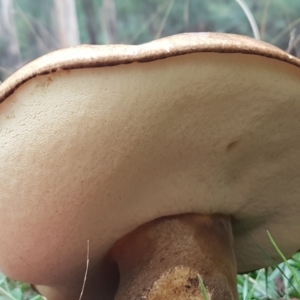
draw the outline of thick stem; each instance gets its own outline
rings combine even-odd
[[[184,300],[209,299],[213,300],[220,299],[228,300],[237,299],[236,278],[236,264],[232,246],[233,242],[230,219],[229,217],[220,215],[211,215],[207,216],[191,214],[160,218],[140,227],[118,241],[111,250],[111,255],[118,263],[121,277],[118,291],[115,300],[165,300],[169,299]],[[206,289],[207,299],[199,287],[199,275]]]

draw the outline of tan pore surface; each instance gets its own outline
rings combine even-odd
[[[299,60],[290,58],[272,46],[269,53],[278,53],[277,59],[249,54],[253,43],[265,54],[267,46],[250,40],[223,36],[219,43],[220,54],[198,51],[184,55],[177,49],[189,49],[207,39],[216,40],[216,35],[181,37],[150,44],[141,49],[157,49],[153,53],[165,53],[160,57],[176,56],[150,62],[82,69],[61,70],[51,73],[51,69],[29,81],[27,74],[33,73],[35,63],[17,74],[0,86],[0,120],[0,228],[5,228],[0,233],[0,269],[11,277],[42,285],[54,285],[74,277],[80,283],[85,271],[87,239],[90,241],[91,271],[115,241],[138,226],[157,217],[190,212],[206,214],[220,213],[232,215],[238,270],[242,272],[271,264],[261,248],[268,252],[276,260],[280,260],[268,239],[266,230],[270,231],[282,251],[288,256],[299,250],[300,138],[300,77]],[[102,49],[103,57],[109,57],[109,50],[130,52],[134,58],[136,46],[116,46]],[[42,61],[45,66],[56,61],[49,55]],[[282,54],[285,61],[278,60]],[[213,46],[210,51],[218,51]]]

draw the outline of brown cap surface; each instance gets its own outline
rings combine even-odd
[[[299,248],[300,217],[300,61],[275,47],[249,38],[235,35],[203,33],[178,35],[138,46],[119,45],[107,46],[82,46],[58,51],[47,55],[22,68],[0,86],[0,229],[0,262],[0,269],[15,278],[49,286],[77,273],[81,281],[85,268],[86,241],[90,240],[91,266],[99,261],[116,240],[138,226],[157,217],[192,212],[206,214],[220,213],[232,215],[238,270],[242,272],[272,264],[262,249],[270,254],[273,259],[280,260],[268,238],[266,230],[270,231],[282,251],[289,257]]]

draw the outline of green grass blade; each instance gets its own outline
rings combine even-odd
[[[251,289],[248,293],[246,300],[251,300],[255,290],[255,282],[254,284],[253,284]],[[256,283],[257,282],[260,276],[261,270],[259,270],[255,279],[255,281]]]
[[[10,300],[19,300],[15,298],[10,294],[2,288],[0,286],[0,294],[4,295],[6,297]]]
[[[199,289],[201,290],[204,300],[210,300],[208,296],[207,292],[202,280],[201,276],[198,274],[197,274],[199,282]]]
[[[34,297],[29,300],[42,300],[47,299],[39,295],[38,295]]]
[[[246,278],[243,283],[243,300],[247,300],[248,291],[249,287],[248,289],[249,284],[248,280],[248,276],[247,274]]]
[[[264,268],[265,276],[265,284],[266,292],[265,290],[266,294],[267,299],[268,297],[268,293],[269,295],[268,290],[268,286],[269,288],[268,281],[268,277],[269,277],[267,268]]]
[[[297,289],[299,293],[299,297],[300,295],[300,281],[296,274],[294,269],[288,262],[286,258],[279,248],[271,235],[267,229],[267,233],[270,240],[275,249],[285,263],[288,268],[292,274],[295,281],[296,281],[297,285]]]
[[[272,259],[271,255],[260,246],[251,235],[248,230],[245,224],[242,221],[242,224],[246,232],[251,239],[254,243],[266,257],[267,258],[268,258],[273,265],[277,265],[277,263]],[[287,278],[285,274],[282,269],[278,266],[276,266],[276,267],[282,275],[283,277]]]

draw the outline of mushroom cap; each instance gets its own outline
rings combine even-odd
[[[91,46],[84,45],[51,53],[23,67],[0,86],[0,229],[0,265],[0,269],[13,278],[44,285],[58,284],[77,273],[81,281],[86,261],[86,243],[89,239],[91,266],[99,264],[110,247],[122,236],[144,223],[162,216],[190,213],[210,214],[219,213],[232,215],[238,271],[243,272],[266,266],[281,260],[266,234],[268,229],[285,256],[290,256],[300,248],[300,200],[300,60],[268,44],[241,36],[217,33],[197,33],[173,36],[138,46],[121,45]]]

